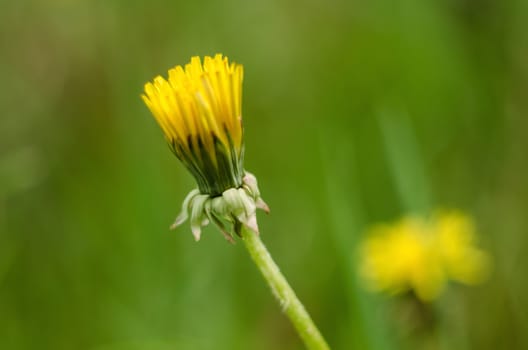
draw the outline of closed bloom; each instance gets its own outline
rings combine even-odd
[[[429,219],[417,217],[407,217],[391,225],[382,225],[376,226],[371,229],[367,238],[361,246],[360,255],[360,272],[368,287],[377,291],[384,291],[395,294],[412,290],[422,301],[429,301],[438,297],[449,280],[457,281],[465,284],[472,285],[483,281],[489,269],[489,258],[487,254],[475,246],[475,231],[473,221],[464,214],[457,212],[438,213]]]
[[[169,70],[167,79],[159,76],[144,86],[143,100],[159,124],[172,151],[196,179],[198,189],[191,191],[184,201],[183,209],[173,226],[177,226],[187,219],[190,213],[192,231],[198,241],[202,227],[212,221],[218,226],[227,238],[231,239],[230,231],[224,225],[225,221],[232,223],[235,232],[239,233],[241,224],[258,233],[255,211],[257,207],[268,210],[260,195],[255,177],[243,169],[244,150],[241,101],[242,95],[243,65],[228,62],[228,58],[218,54],[213,57],[206,56],[203,61],[198,57],[193,57],[185,67],[177,66]]]

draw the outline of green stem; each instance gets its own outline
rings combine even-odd
[[[265,246],[258,235],[244,228],[242,232],[243,241],[253,260],[261,272],[276,298],[277,298],[283,310],[289,318],[308,349],[313,350],[329,350],[329,347],[304,307],[273,260]]]

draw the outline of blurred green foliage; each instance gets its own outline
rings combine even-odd
[[[494,271],[488,283],[474,288],[452,287],[435,306],[439,343],[446,349],[528,349],[528,182],[528,118],[528,30],[528,4],[525,0],[279,1],[144,1],[5,0],[0,3],[0,277],[0,349],[138,349],[302,349],[300,342],[241,245],[228,245],[215,229],[207,229],[201,242],[195,244],[187,226],[170,233],[168,227],[194,181],[165,146],[161,132],[139,97],[145,82],[196,55],[222,53],[245,66],[244,111],[246,138],[246,168],[258,176],[263,194],[273,213],[259,218],[264,241],[334,349],[382,349],[427,348],[402,335],[407,324],[394,309],[394,300],[366,294],[358,284],[355,261],[357,244],[368,225],[440,207],[462,209],[475,217],[481,236],[481,244],[494,258]]]

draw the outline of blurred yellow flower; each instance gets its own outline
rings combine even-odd
[[[469,285],[476,284],[484,280],[489,269],[489,256],[475,246],[475,227],[470,217],[458,212],[437,213],[428,220],[417,217],[407,217],[391,225],[379,225],[374,227],[369,231],[368,236],[360,247],[360,273],[368,288],[377,291],[386,291],[394,294],[412,290],[422,301],[429,301],[437,298],[449,280],[453,280]]]

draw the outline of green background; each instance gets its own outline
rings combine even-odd
[[[161,132],[139,97],[145,82],[194,56],[222,53],[245,66],[243,109],[246,135],[246,169],[257,175],[263,196],[273,210],[269,216],[258,214],[263,240],[334,349],[528,349],[528,136],[528,29],[528,1],[453,0],[293,1],[148,1],[1,0],[0,11],[0,349],[92,349],[96,350],[235,349],[302,349],[302,345],[240,243],[230,246],[214,228],[206,229],[200,243],[194,242],[187,224],[171,232],[167,228],[179,211],[182,199],[196,184],[165,145]],[[370,224],[393,221],[410,212],[425,213],[438,208],[459,209],[476,218],[481,245],[493,258],[493,270],[487,282],[477,287],[452,286],[428,311],[434,313],[434,331],[412,330],[421,317],[405,315],[402,299],[365,293],[356,274],[357,244]]]

